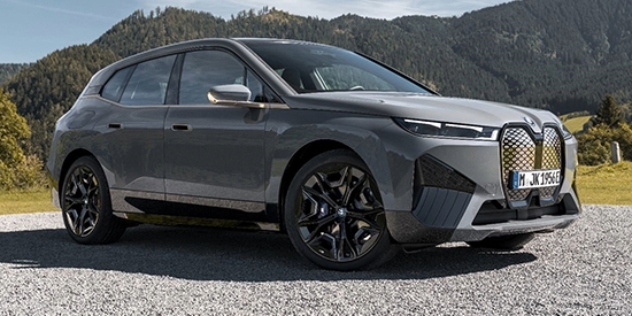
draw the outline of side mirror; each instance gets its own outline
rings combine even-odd
[[[207,95],[209,102],[213,105],[218,105],[240,107],[255,109],[275,108],[282,109],[288,109],[287,105],[283,104],[276,104],[272,105],[268,104],[249,101],[251,94],[250,89],[245,86],[238,84],[230,84],[228,85],[223,85],[213,86],[209,91]]]
[[[232,105],[236,102],[248,102],[251,95],[251,91],[245,86],[238,84],[230,84],[228,85],[221,85],[213,86],[209,91],[207,96],[209,100],[212,104],[223,105]]]

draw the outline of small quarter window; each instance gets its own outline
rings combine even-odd
[[[120,103],[127,105],[162,105],[164,104],[171,72],[176,55],[171,56],[163,57],[138,64],[124,90]]]
[[[129,67],[120,70],[115,73],[108,81],[103,88],[101,95],[104,98],[113,101],[118,102],[122,92],[124,85],[129,73],[133,67]]]

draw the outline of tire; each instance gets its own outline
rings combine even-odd
[[[316,156],[300,168],[291,182],[286,194],[284,213],[286,229],[292,244],[303,257],[322,268],[332,270],[345,271],[375,268],[389,260],[396,254],[399,248],[391,244],[391,239],[386,224],[386,217],[381,198],[375,180],[364,163],[354,153],[347,150],[334,150]]]
[[[60,198],[62,206],[62,215],[66,229],[72,239],[81,244],[105,244],[117,241],[122,235],[127,227],[125,221],[116,217],[112,213],[109,190],[105,176],[98,162],[93,157],[85,156],[76,160],[71,166],[65,176],[62,184]]]
[[[481,241],[471,242],[467,242],[471,247],[478,248],[487,248],[505,250],[517,250],[521,249],[535,237],[535,233],[524,233],[526,234],[510,235],[509,236],[491,237],[487,238]]]

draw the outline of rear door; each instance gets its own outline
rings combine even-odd
[[[108,113],[96,129],[101,131],[101,140],[97,142],[103,146],[100,152],[106,172],[110,173],[113,180],[110,184],[113,208],[119,211],[137,212],[151,210],[151,200],[164,200],[164,119],[168,109],[165,104],[169,80],[176,57],[172,55],[140,63],[118,71],[105,85],[101,94],[102,98],[110,101]]]

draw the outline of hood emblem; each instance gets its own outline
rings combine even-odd
[[[535,121],[530,118],[525,116],[524,118],[523,116],[524,121],[530,125],[535,127],[536,125]]]

